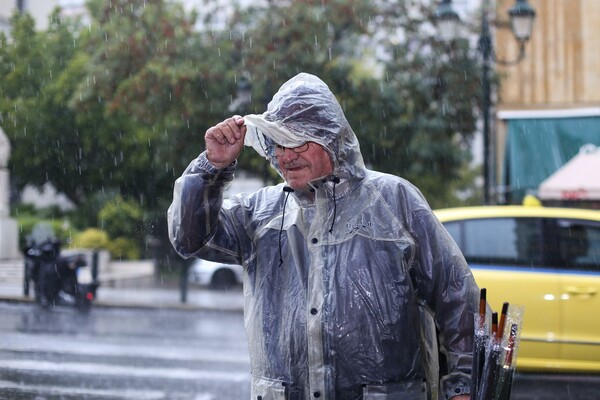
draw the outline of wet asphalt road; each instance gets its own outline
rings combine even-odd
[[[250,370],[242,313],[236,312],[145,309],[96,307],[86,314],[64,307],[44,311],[34,304],[13,304],[0,302],[0,399],[15,400],[209,400],[225,399],[237,400],[250,398]],[[511,400],[600,400],[600,376],[516,374]]]
[[[250,369],[242,314],[238,312],[218,312],[145,309],[93,308],[87,315],[70,308],[59,308],[52,310],[43,310],[33,304],[16,304],[0,303],[0,399],[21,400],[71,400],[91,399],[114,400],[192,400],[249,399]]]

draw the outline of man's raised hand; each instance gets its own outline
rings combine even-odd
[[[234,162],[242,151],[244,144],[244,139],[246,132],[246,128],[243,117],[236,115],[208,129],[205,134],[205,138],[208,161],[216,168],[225,168]]]

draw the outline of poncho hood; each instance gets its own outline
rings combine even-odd
[[[365,168],[358,141],[345,116],[340,105],[335,96],[326,84],[316,76],[306,73],[300,73],[282,85],[263,114],[251,114],[244,117],[248,129],[245,138],[245,145],[253,147],[261,156],[265,157],[282,177],[281,169],[273,152],[274,144],[289,147],[296,147],[310,140],[322,145],[329,154],[334,164],[333,174],[341,179],[362,178],[365,174]]]

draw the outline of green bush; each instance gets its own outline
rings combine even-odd
[[[128,259],[126,260],[140,259],[140,248],[136,241],[129,238],[121,237],[111,240],[107,232],[103,230],[95,228],[88,228],[76,236],[72,242],[73,247],[78,248],[104,249],[109,251],[111,258],[121,260]]]
[[[46,238],[46,236],[59,239],[62,243],[73,248],[87,248],[108,250],[114,259],[139,259],[141,255],[141,229],[143,214],[142,208],[134,201],[124,200],[121,196],[117,196],[111,200],[106,202],[97,215],[99,223],[102,228],[88,228],[82,231],[77,231],[73,229],[69,219],[65,218],[61,220],[44,218],[35,210],[31,207],[23,206],[16,210],[17,217],[20,228],[20,247],[24,248],[33,231],[37,228],[37,236]]]
[[[120,195],[107,202],[98,213],[99,226],[106,231],[111,238],[117,238],[121,237],[134,238],[140,235],[140,228],[142,223],[143,213],[142,208],[135,201],[123,199]]]
[[[139,259],[141,254],[142,232],[141,228],[143,217],[143,211],[137,202],[130,200],[125,200],[121,196],[117,196],[113,199],[106,202],[98,214],[99,225],[107,232],[111,240],[107,248],[113,258],[120,259]]]
[[[96,228],[89,228],[75,236],[72,242],[72,246],[76,248],[105,249],[109,249],[108,248],[110,241],[107,232]]]
[[[119,237],[109,242],[108,247],[107,247],[113,259],[117,259],[122,260],[122,259],[133,260],[140,258],[140,249],[138,245],[135,240],[128,238],[123,237]]]

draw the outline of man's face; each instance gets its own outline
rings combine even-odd
[[[308,189],[308,183],[313,180],[325,176],[330,175],[333,171],[333,164],[331,158],[325,149],[319,144],[312,142],[307,143],[294,149],[284,148],[280,147],[278,151],[283,153],[277,156],[277,160],[281,169],[283,175],[287,183],[292,189],[300,191]]]

